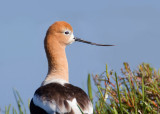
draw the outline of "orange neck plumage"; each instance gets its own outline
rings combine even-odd
[[[69,78],[68,80],[68,63],[67,58],[65,52],[65,47],[67,46],[60,44],[60,42],[55,39],[57,37],[56,34],[53,34],[48,31],[46,35],[44,43],[45,47],[45,49],[48,61],[48,74],[45,80],[46,81],[48,81],[54,79],[60,79],[64,80],[68,82]]]

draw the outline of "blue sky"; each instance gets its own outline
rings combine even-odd
[[[74,43],[66,48],[67,55],[69,66],[70,83],[80,87],[86,90],[87,73],[100,74],[105,70],[105,64],[108,64],[109,68],[117,71],[120,76],[120,69],[123,65],[123,62],[128,62],[134,70],[137,66],[137,65],[143,62],[149,63],[157,69],[160,68],[160,31],[160,6],[159,8],[160,1],[158,0],[150,1],[152,0],[136,0],[132,1],[126,0],[117,1],[105,0],[106,1],[84,0],[79,1],[71,0],[70,1],[50,0],[46,1],[42,0],[35,0],[33,1],[29,0],[25,1],[17,0],[11,1],[0,1],[0,92],[1,90],[0,99],[0,106],[3,110],[5,105],[11,104],[15,104],[15,102],[12,91],[13,87],[17,88],[27,105],[27,100],[33,96],[34,92],[40,85],[47,73],[47,61],[44,49],[43,42],[46,32],[49,26],[56,21],[65,21],[71,24],[74,31],[74,35],[89,41],[100,43],[113,44],[117,46],[111,47],[99,47],[78,43]]]

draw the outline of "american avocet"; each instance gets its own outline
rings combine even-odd
[[[93,107],[91,102],[89,98],[85,92],[82,89],[72,85],[73,84],[69,84],[68,69],[68,64],[65,51],[65,47],[75,41],[77,41],[87,43],[94,45],[103,46],[111,46],[113,45],[108,45],[98,44],[87,41],[74,37],[72,27],[67,23],[63,21],[58,21],[51,25],[48,30],[44,41],[45,49],[48,61],[48,74],[45,79],[42,83],[40,87],[36,90],[30,104],[30,110],[31,114],[81,114],[81,110],[86,114],[92,114],[93,112]]]

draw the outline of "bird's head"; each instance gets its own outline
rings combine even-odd
[[[75,41],[81,42],[93,45],[102,46],[114,46],[112,45],[100,44],[94,43],[80,39],[81,38],[74,37],[73,32],[72,26],[68,23],[64,21],[58,21],[56,22],[49,27],[47,34],[52,36],[54,39],[51,39],[57,41],[62,45],[66,46],[66,45],[70,44]]]
[[[71,25],[66,22],[62,21],[58,21],[56,22],[49,27],[48,32],[49,34],[54,36],[54,40],[57,40],[60,44],[65,45],[71,44],[71,43],[75,41],[73,33],[73,29],[72,29]]]

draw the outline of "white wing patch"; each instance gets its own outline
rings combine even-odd
[[[67,101],[71,107],[75,114],[81,114],[81,112],[78,106],[76,99],[75,98],[71,101],[67,100]]]
[[[87,109],[82,112],[84,113],[87,114],[85,113],[89,114],[93,114],[93,106],[91,102],[89,102],[89,105]]]
[[[80,110],[78,106],[78,104],[76,98],[75,98],[71,101],[67,100],[67,101],[70,105],[75,114],[82,114],[82,113]],[[83,110],[82,109],[83,113],[88,114],[93,114],[93,107],[91,102],[90,101],[88,108],[85,110]]]
[[[56,111],[56,105],[55,101],[51,101],[53,102],[51,103],[48,101],[43,101],[38,95],[34,95],[33,99],[33,103],[37,106],[43,109],[48,113],[53,113],[54,114],[54,111]]]
[[[71,108],[75,114],[81,114],[81,112],[78,106],[77,101],[75,98],[71,101],[67,100],[67,101],[69,105],[69,109],[68,111],[64,105],[60,106],[62,107],[57,106],[55,101],[53,99],[50,103],[50,101],[43,101],[38,95],[34,95],[33,99],[33,103],[37,106],[43,109],[48,113],[51,114],[55,114],[57,112],[61,114],[66,113],[71,111]],[[87,110],[84,110],[83,113],[92,114],[93,114],[93,108],[91,102]]]
[[[64,105],[63,105],[60,107],[58,106],[54,100],[50,101],[42,100],[38,95],[34,95],[33,99],[33,103],[37,106],[41,108],[47,112],[47,113],[52,114],[56,113],[57,112],[61,114],[62,113],[66,113],[71,111],[71,106],[68,111]]]

